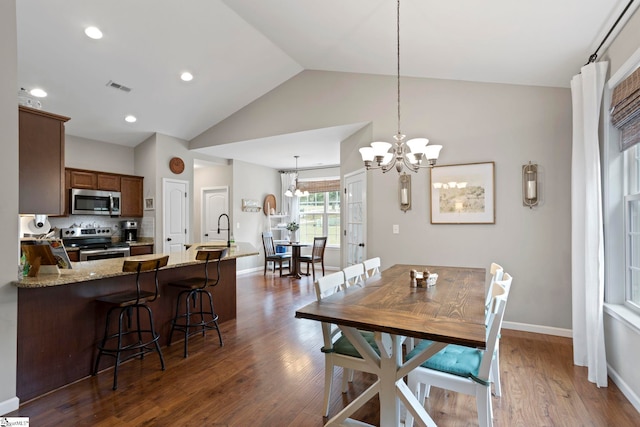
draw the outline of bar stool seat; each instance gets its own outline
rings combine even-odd
[[[164,359],[158,342],[159,338],[154,326],[153,315],[148,303],[154,301],[159,297],[158,270],[168,264],[168,256],[144,260],[124,260],[122,272],[136,272],[136,290],[101,296],[95,300],[99,303],[110,306],[106,318],[104,335],[97,347],[98,351],[92,375],[96,375],[98,371],[100,360],[103,355],[115,358],[113,390],[117,390],[117,382],[118,368],[122,362],[137,357],[143,358],[146,353],[157,352],[159,356],[162,370],[166,369]],[[140,285],[141,273],[154,270],[155,291],[142,290]],[[118,310],[118,328],[116,333],[110,333],[111,315]],[[141,311],[148,315],[148,325],[142,322]],[[127,321],[125,325],[125,314]]]
[[[171,322],[171,330],[167,345],[171,345],[174,331],[184,333],[184,358],[188,357],[188,341],[190,336],[200,333],[204,336],[207,330],[216,329],[221,347],[223,342],[218,323],[218,316],[215,311],[212,296],[208,289],[217,285],[220,280],[220,260],[227,254],[227,248],[212,250],[199,250],[196,255],[196,260],[204,261],[204,276],[191,277],[171,282],[167,285],[182,289],[177,297],[175,315]],[[208,267],[211,261],[215,261],[217,274],[214,280],[209,277]],[[184,309],[181,313],[181,305]]]

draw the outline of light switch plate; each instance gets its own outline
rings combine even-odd
[[[399,226],[398,224],[394,224],[393,227],[393,234],[399,234]]]

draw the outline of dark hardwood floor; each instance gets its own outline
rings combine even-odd
[[[315,299],[311,278],[293,280],[268,273],[266,278],[258,274],[238,277],[238,319],[221,324],[225,346],[220,347],[215,333],[190,339],[189,358],[183,359],[181,341],[164,350],[167,371],[160,371],[156,354],[128,362],[120,368],[118,391],[112,391],[112,370],[108,370],[26,403],[9,416],[27,416],[32,427],[53,426],[322,426],[324,421],[321,415],[324,363],[320,348],[322,339],[319,323],[294,317],[295,309]],[[612,382],[601,390],[586,380],[586,369],[572,365],[571,339],[543,335],[502,330],[501,354],[503,397],[493,398],[495,427],[528,426],[640,426],[640,415]],[[434,388],[425,406],[438,425],[445,426],[477,426],[475,399]],[[333,390],[330,415],[334,415],[370,383],[373,378],[358,373],[347,394]],[[375,398],[356,414],[356,418],[374,424],[378,423],[378,404]],[[342,373],[337,371],[335,385],[339,388]]]

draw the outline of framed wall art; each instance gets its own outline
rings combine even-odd
[[[144,201],[144,210],[153,210],[155,209],[154,198],[145,198]]]
[[[431,224],[495,224],[495,185],[494,181],[495,167],[494,162],[486,162],[478,163],[438,166],[430,169],[430,190]]]

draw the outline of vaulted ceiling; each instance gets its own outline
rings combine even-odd
[[[155,132],[189,140],[305,69],[396,75],[396,0],[92,0],[18,0],[18,83],[28,90],[39,86],[49,93],[42,101],[44,109],[73,118],[67,124],[68,134],[133,147]],[[500,0],[476,1],[401,0],[401,75],[418,77],[545,86],[568,87],[571,76],[577,73],[627,2],[622,0]],[[88,39],[82,31],[91,24],[100,28],[105,36],[99,40]],[[350,129],[332,129],[325,133],[336,139]],[[190,83],[179,80],[181,72],[190,71],[195,77]],[[131,88],[130,93],[108,86],[109,81]],[[277,156],[284,164],[271,167],[291,167],[292,159]],[[136,115],[136,123],[124,122],[125,115]],[[231,159],[233,150],[226,148]]]

